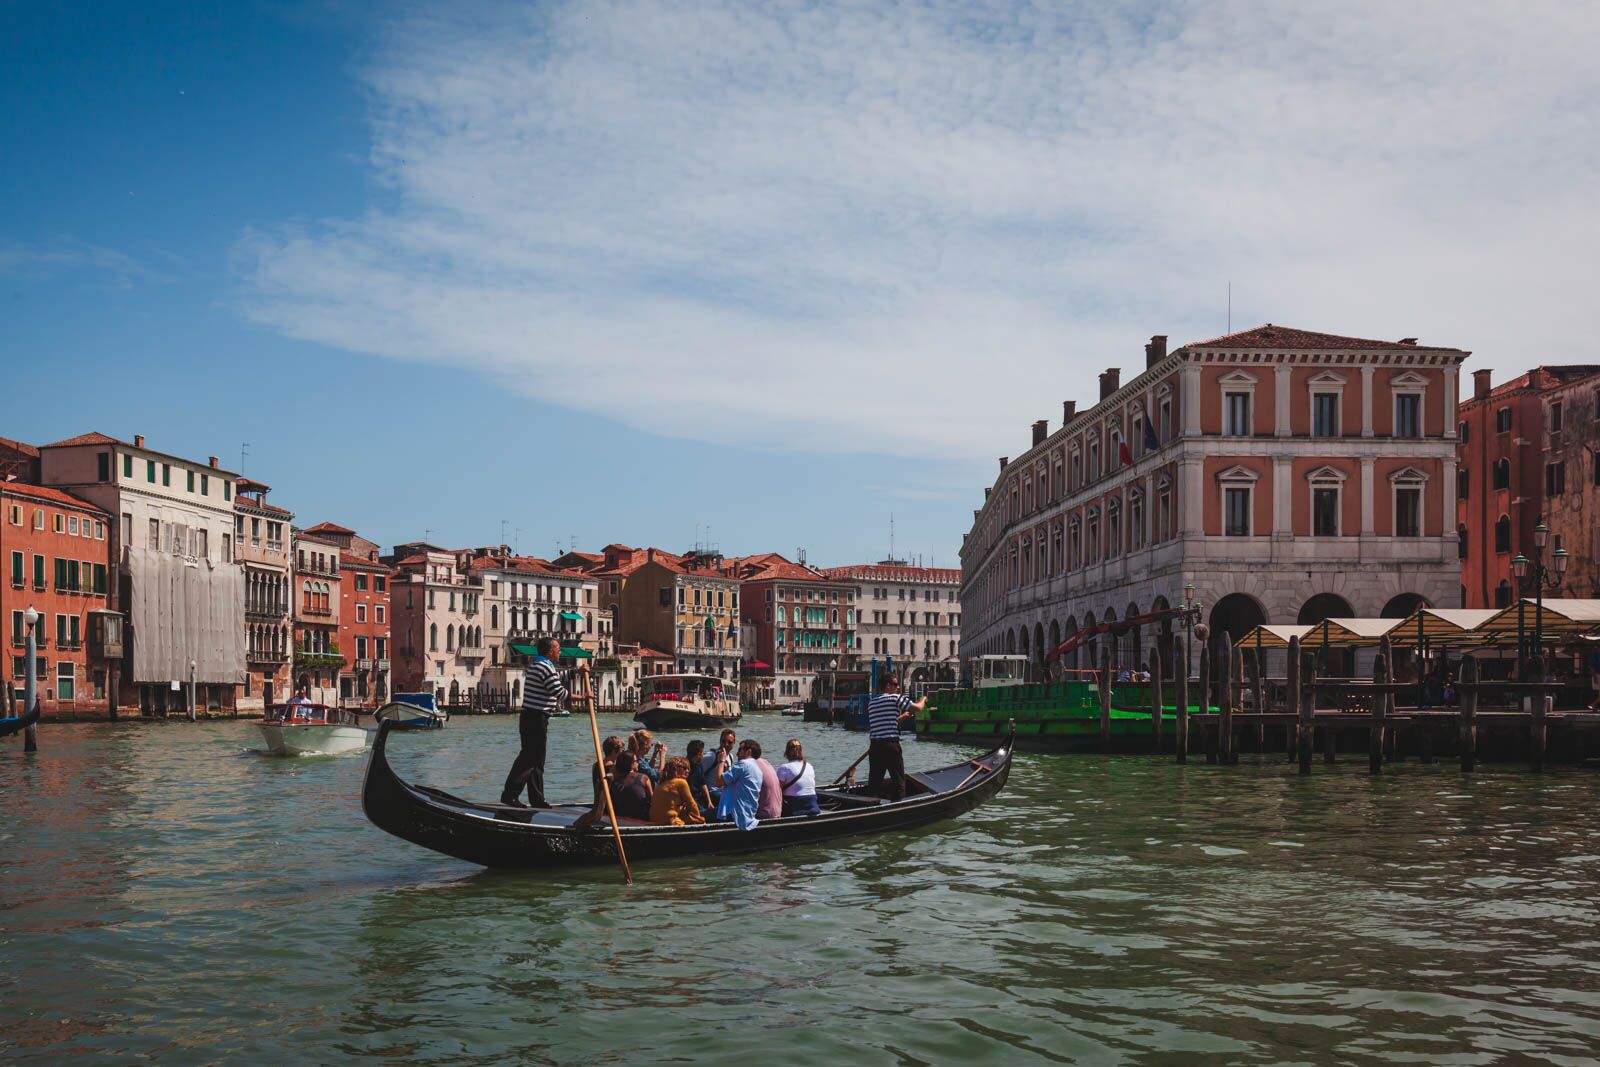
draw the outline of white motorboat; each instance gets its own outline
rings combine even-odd
[[[298,698],[285,704],[268,709],[265,717],[257,724],[265,739],[270,753],[276,755],[333,755],[363,750],[370,744],[374,732],[362,728],[354,714],[346,710],[315,704]]]
[[[687,673],[655,676],[645,678],[639,711],[634,717],[635,721],[653,730],[718,728],[735,724],[742,718],[738,701],[729,696],[722,679],[706,675]]]

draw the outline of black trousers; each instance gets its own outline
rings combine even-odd
[[[544,792],[544,768],[547,748],[548,718],[541,712],[523,712],[519,720],[520,750],[509,773],[502,791],[501,802],[509,804],[518,802],[525,787],[529,793],[529,803],[535,807],[548,807]]]
[[[903,754],[900,743],[897,739],[875,739],[870,742],[868,758],[869,770],[868,791],[892,801],[903,799],[905,786]],[[886,778],[886,783],[880,787],[880,778]]]

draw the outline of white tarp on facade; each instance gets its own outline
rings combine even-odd
[[[245,642],[243,569],[235,564],[197,560],[145,548],[129,548],[132,593],[130,617],[133,630],[133,673],[135,682],[188,681],[190,659],[196,662],[196,682],[203,684],[241,684],[245,670]]]

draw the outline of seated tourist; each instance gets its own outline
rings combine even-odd
[[[653,787],[648,777],[637,769],[637,761],[632,753],[622,751],[615,759],[613,773],[610,780],[613,804],[618,818],[649,820]]]
[[[707,756],[703,764],[703,773],[713,798],[718,798],[724,785],[724,778],[736,759],[735,751],[736,733],[731,729],[724,729],[719,736],[719,744],[717,750]]]
[[[737,759],[723,776],[723,787],[718,803],[717,814],[719,819],[732,821],[742,830],[754,829],[759,822],[758,809],[761,802],[764,773],[757,757],[750,754],[751,741],[740,743]]]
[[[691,795],[702,810],[713,808],[715,803],[706,780],[705,769],[706,758],[704,752],[705,744],[702,740],[694,739],[689,742],[686,751],[686,760],[688,764],[687,781]]]
[[[762,757],[762,749],[759,743],[753,740],[748,740],[743,744],[751,757],[755,759],[763,775],[756,817],[761,820],[782,818],[782,788],[775,769],[770,763]]]
[[[782,789],[782,813],[784,817],[821,814],[816,795],[814,767],[805,759],[801,742],[797,739],[791,739],[786,744],[784,753],[786,762],[777,768],[777,776]]]
[[[648,729],[638,729],[631,734],[628,741],[628,751],[634,755],[637,765],[636,769],[650,779],[653,786],[659,782],[662,761],[665,757],[665,745],[654,741],[653,735]]]
[[[585,812],[574,821],[574,828],[581,829],[599,822],[608,822],[608,815],[604,797],[614,769],[614,762],[617,756],[623,752],[624,745],[621,739],[613,735],[606,738],[602,744],[603,767],[599,764],[592,764],[591,775],[594,793],[593,805],[590,811]]]
[[[652,795],[650,807],[650,822],[660,825],[683,825],[705,823],[705,818],[691,792],[687,777],[690,770],[689,761],[682,757],[672,757],[667,759],[662,772],[662,778]]]

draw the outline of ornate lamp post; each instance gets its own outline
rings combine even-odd
[[[24,613],[26,666],[23,715],[29,714],[34,708],[38,700],[37,690],[40,680],[37,676],[37,629],[42,616],[31,604]],[[28,726],[24,733],[24,749],[29,752],[36,751],[37,746],[35,726]]]
[[[1554,590],[1560,585],[1569,563],[1569,556],[1564,548],[1557,548],[1552,555],[1552,566],[1546,567],[1544,563],[1544,551],[1548,542],[1549,530],[1541,518],[1533,530],[1532,560],[1520,553],[1512,560],[1512,569],[1526,597],[1526,590],[1531,585],[1535,598],[1534,653],[1530,656],[1524,643],[1522,615],[1519,610],[1519,647],[1521,676],[1526,681],[1531,670],[1540,676],[1534,680],[1543,680],[1542,617],[1543,591],[1547,588]]]
[[[1194,653],[1193,646],[1195,631],[1202,613],[1202,602],[1194,598],[1195,586],[1191,583],[1184,583],[1184,596],[1180,606],[1180,618],[1186,633],[1187,644],[1186,671],[1194,665]]]

